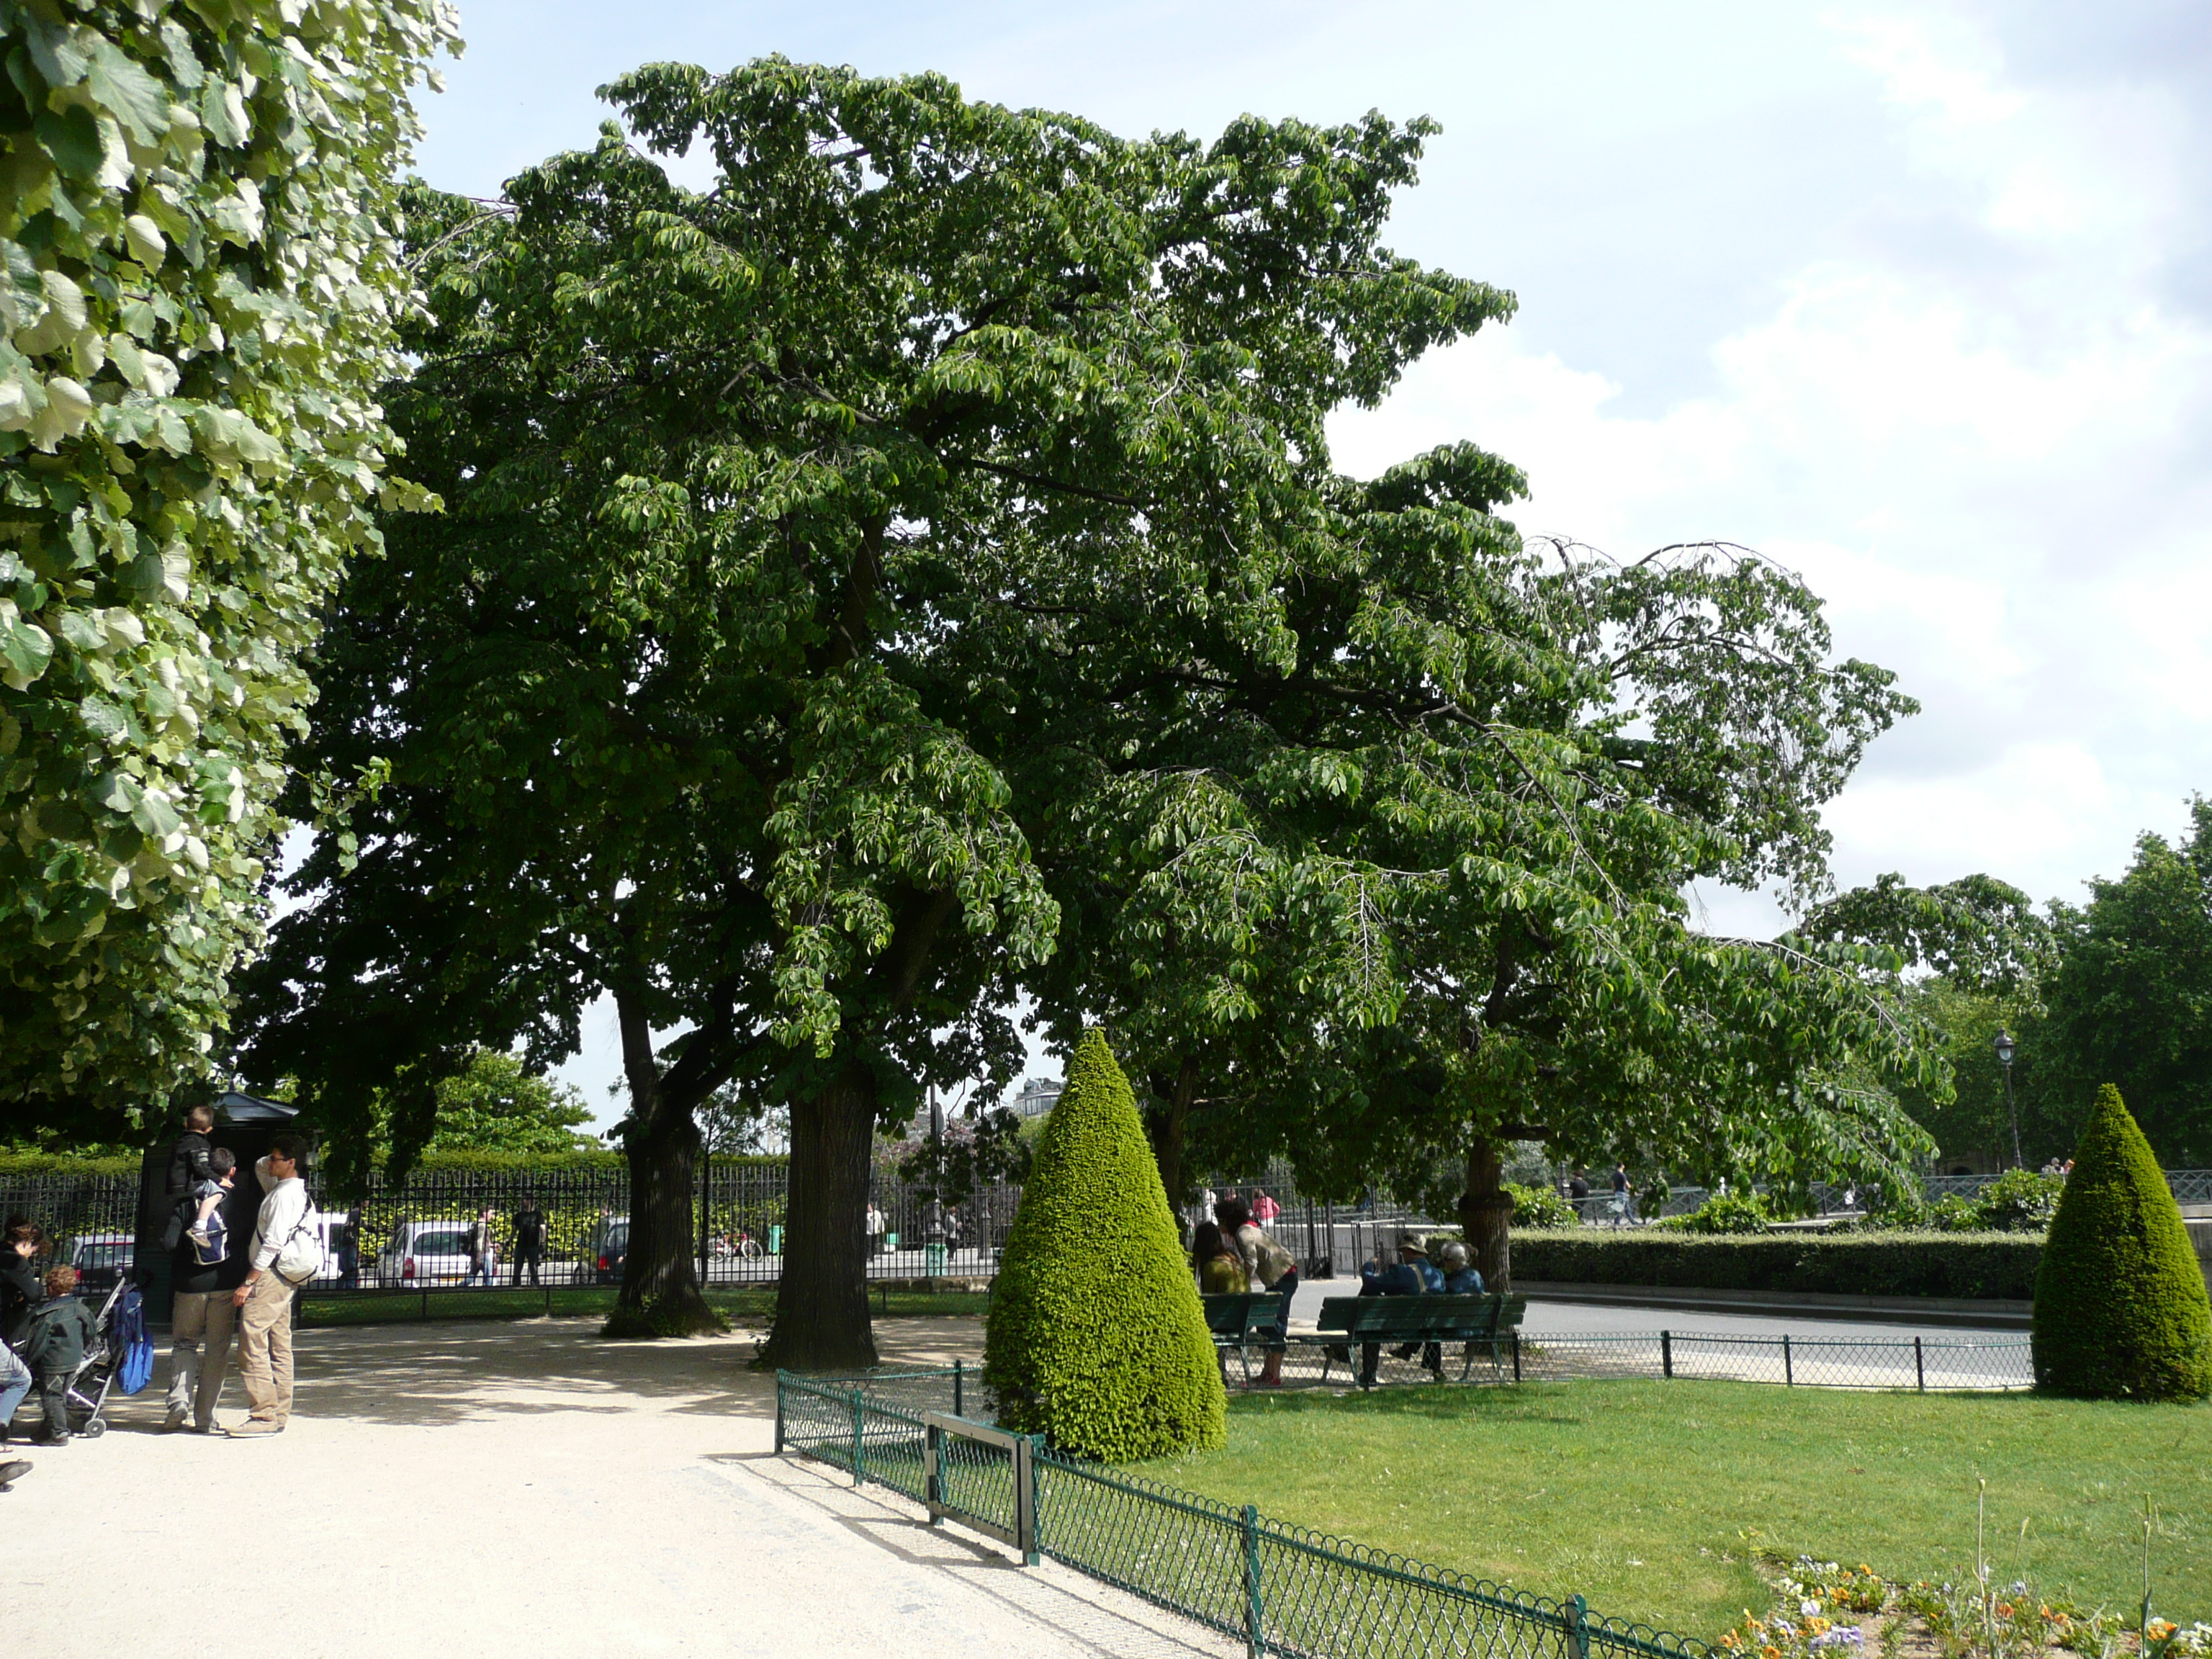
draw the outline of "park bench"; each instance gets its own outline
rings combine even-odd
[[[1217,1293],[1201,1297],[1207,1323],[1218,1354],[1224,1358],[1231,1349],[1239,1352],[1247,1383],[1251,1378],[1250,1349],[1256,1344],[1264,1347],[1273,1344],[1283,1299],[1280,1292]]]
[[[1462,1343],[1462,1381],[1465,1381],[1479,1352],[1494,1364],[1514,1341],[1526,1308],[1526,1297],[1492,1294],[1429,1294],[1398,1297],[1334,1297],[1324,1300],[1316,1332],[1297,1334],[1292,1340],[1323,1348],[1323,1382],[1328,1382],[1330,1362],[1341,1358],[1350,1366],[1352,1344],[1374,1348],[1384,1345]],[[1366,1365],[1358,1370],[1364,1388]]]

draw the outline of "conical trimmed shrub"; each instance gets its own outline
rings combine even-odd
[[[1099,1031],[1085,1034],[1042,1133],[996,1278],[987,1328],[983,1376],[1004,1427],[1046,1434],[1059,1448],[1108,1461],[1131,1462],[1224,1443],[1226,1402],[1212,1344],[1164,1190],[1128,1084]]]
[[[2212,1307],[2179,1208],[2152,1151],[2112,1085],[2101,1087],[2075,1154],[2074,1167],[2051,1224],[2038,1271],[2033,1322],[2033,1366],[2039,1387],[2068,1395],[2163,1401],[2194,1400],[2212,1393]]]

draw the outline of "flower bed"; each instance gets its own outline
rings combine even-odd
[[[1963,1584],[1887,1582],[1863,1565],[1851,1568],[1802,1555],[1789,1560],[1762,1552],[1760,1561],[1775,1573],[1778,1602],[1764,1618],[1746,1611],[1743,1620],[1717,1638],[1720,1650],[1740,1659],[1853,1659],[1863,1654],[1885,1659],[2038,1659],[2039,1656],[2079,1655],[2084,1659],[2212,1659],[2212,1625],[2198,1622],[2186,1626],[2154,1616],[2142,1629],[2103,1608],[2085,1609],[2063,1598],[2039,1596],[2025,1580],[2000,1586],[1984,1577]]]

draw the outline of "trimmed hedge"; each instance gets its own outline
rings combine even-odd
[[[987,1323],[983,1377],[1006,1428],[1045,1433],[1061,1449],[1112,1462],[1133,1462],[1225,1443],[1225,1393],[1194,1281],[1129,1084],[1097,1030],[1086,1033],[1069,1065],[1066,1088],[1048,1116],[1005,1250]]]
[[[2033,1295],[2042,1239],[2018,1234],[1896,1233],[1826,1237],[1808,1231],[1752,1236],[1699,1236],[1652,1230],[1591,1236],[1601,1230],[1515,1232],[1510,1243],[1516,1279],[1613,1285],[1801,1292],[1823,1294],[2027,1300]]]
[[[2033,1365],[2039,1388],[2081,1397],[2183,1401],[2212,1395],[2212,1306],[2176,1201],[2155,1158],[2115,1085],[2101,1086],[2075,1154],[2074,1167],[2051,1223],[2040,1272],[2033,1332]]]

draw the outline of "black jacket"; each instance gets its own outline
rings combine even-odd
[[[548,1217],[542,1209],[532,1207],[515,1211],[511,1218],[518,1255],[541,1252],[544,1243]]]
[[[167,1180],[167,1194],[173,1198],[186,1195],[201,1181],[215,1178],[209,1161],[213,1145],[208,1136],[188,1130],[173,1144]]]
[[[43,1284],[29,1261],[9,1249],[0,1252],[0,1335],[12,1346],[20,1349],[26,1339],[33,1310],[46,1299]]]
[[[22,1355],[25,1363],[41,1376],[71,1374],[81,1365],[96,1340],[96,1322],[91,1311],[72,1294],[51,1297],[33,1315]]]

